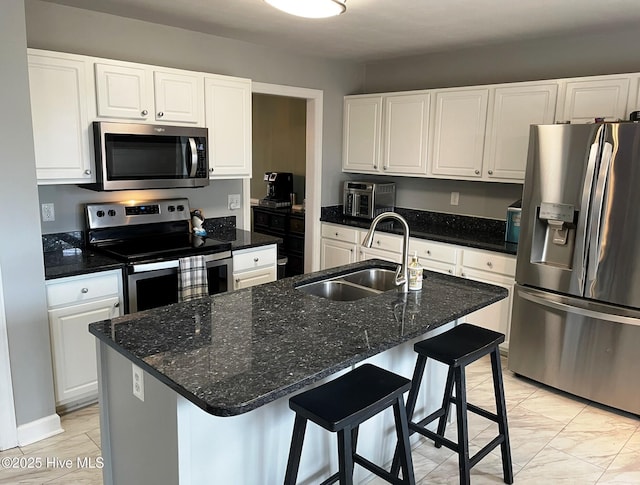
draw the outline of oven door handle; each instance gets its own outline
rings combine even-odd
[[[132,273],[138,273],[158,270],[178,268],[179,264],[179,260],[175,260],[163,261],[148,263],[133,264],[132,269]],[[223,260],[232,258],[231,251],[223,251],[221,252],[205,255],[205,262],[208,264],[212,262]]]

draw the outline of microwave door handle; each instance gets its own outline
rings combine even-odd
[[[353,208],[351,214],[354,216],[358,216],[360,215],[359,210],[360,198],[360,194],[358,193],[354,193],[353,196]]]
[[[196,174],[197,168],[198,157],[196,143],[195,138],[190,137],[188,138],[191,154],[191,162],[189,172],[189,177],[194,178]]]

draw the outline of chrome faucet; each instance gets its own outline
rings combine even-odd
[[[409,251],[409,227],[407,221],[401,216],[394,212],[385,212],[376,216],[373,220],[369,230],[364,239],[362,245],[368,248],[372,246],[375,228],[380,221],[388,218],[398,220],[402,225],[404,234],[403,235],[403,248],[402,261],[400,265],[398,265],[396,272],[395,284],[398,286],[402,286],[402,291],[406,293],[409,289],[408,265]]]

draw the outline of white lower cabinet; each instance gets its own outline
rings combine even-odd
[[[363,230],[360,234],[358,239],[359,243],[359,251],[358,260],[362,261],[370,259],[380,259],[393,262],[400,263],[402,259],[402,247],[403,241],[401,236],[388,234],[377,231],[374,235],[371,248],[367,248],[361,245],[367,231]]]
[[[456,267],[458,259],[458,252],[457,247],[453,245],[412,238],[410,241],[410,257],[417,253],[419,264],[426,270],[453,275],[456,273]]]
[[[509,292],[508,297],[468,315],[463,319],[467,322],[505,334],[506,338],[501,348],[508,349],[513,288],[515,283],[515,256],[503,255],[486,251],[470,249],[464,249],[462,253],[462,263],[460,269],[460,276],[473,280],[503,287]]]
[[[321,226],[321,269],[327,269],[352,263],[358,261],[358,250],[361,231],[341,225],[323,223]]]
[[[233,289],[235,290],[249,287],[269,282],[275,281],[277,276],[277,246],[273,244],[271,245],[233,251]]]
[[[48,312],[52,349],[56,407],[66,409],[97,399],[97,367],[95,338],[88,332],[88,324],[121,316],[122,300],[122,274],[120,269],[86,275],[76,276],[48,281],[46,285],[48,306]]]

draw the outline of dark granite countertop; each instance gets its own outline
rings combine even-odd
[[[74,247],[65,247],[64,249],[58,248],[44,252],[44,267],[46,280],[115,269],[120,269],[124,267],[124,263],[101,253],[88,248]],[[282,238],[256,233],[235,228],[225,228],[215,228],[208,233],[210,237],[230,243],[230,247],[232,251],[272,244],[282,243]]]
[[[92,334],[192,402],[213,415],[232,416],[257,408],[349,366],[506,297],[508,292],[503,288],[469,280],[425,271],[426,276],[422,291],[404,294],[394,290],[353,302],[339,302],[304,294],[294,288],[298,284],[344,273],[354,269],[375,266],[395,268],[395,265],[379,260],[372,260],[290,278],[206,298],[145,311],[89,325]]]
[[[84,274],[115,269],[122,269],[124,264],[112,258],[88,249],[73,248],[44,252],[44,260],[45,280]]]
[[[516,255],[518,244],[508,243],[504,240],[506,222],[499,220],[415,210],[410,209],[396,208],[395,212],[403,216],[409,224],[411,237],[424,239],[510,254]],[[366,229],[370,227],[372,221],[342,216],[342,205],[322,208],[321,221],[331,223]],[[376,230],[397,234],[402,234],[400,223],[390,221],[379,224]]]

